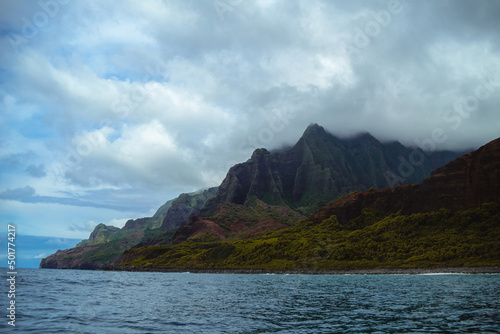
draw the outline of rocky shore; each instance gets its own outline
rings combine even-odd
[[[363,269],[333,270],[280,270],[248,269],[202,268],[152,268],[124,266],[114,266],[100,269],[106,271],[119,271],[148,272],[193,273],[237,274],[296,274],[319,275],[347,275],[352,274],[367,275],[401,274],[405,275],[434,274],[500,274],[500,266],[490,267],[447,267],[425,268],[385,268]]]

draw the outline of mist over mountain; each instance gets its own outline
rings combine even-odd
[[[307,215],[329,202],[341,196],[356,190],[363,191],[372,187],[378,189],[397,184],[422,182],[434,169],[443,165],[460,154],[448,151],[438,151],[428,154],[419,149],[407,148],[398,142],[382,143],[368,133],[345,139],[341,139],[329,133],[322,127],[317,124],[312,124],[305,131],[300,139],[293,147],[286,151],[271,153],[265,149],[257,149],[246,163],[236,165],[229,170],[217,193],[207,204],[200,214],[206,216],[212,214],[220,203],[226,202],[243,205],[248,204],[253,197],[271,205],[286,205],[302,214]]]

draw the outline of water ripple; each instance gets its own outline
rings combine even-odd
[[[20,333],[247,333],[436,333],[500,333],[500,275],[350,275],[346,276],[326,275],[262,275],[104,272],[61,270],[25,270],[19,271],[16,331]],[[6,323],[0,323],[0,331],[6,328]]]

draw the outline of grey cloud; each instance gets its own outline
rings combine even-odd
[[[39,165],[30,164],[26,169],[27,172],[32,176],[39,178],[46,176],[47,174],[45,166],[42,164],[37,164]]]
[[[27,162],[31,161],[37,157],[35,153],[32,151],[26,151],[28,152],[20,153],[16,153],[7,155],[1,158],[0,161],[4,166],[8,167],[13,170],[22,168]]]
[[[212,1],[163,1],[149,12],[133,1],[117,3],[104,1],[70,2],[29,45],[32,49],[26,59],[57,59],[36,73],[23,73],[22,57],[0,55],[12,80],[3,87],[9,94],[43,107],[45,123],[59,133],[62,161],[68,153],[67,147],[75,149],[74,136],[85,130],[94,130],[106,119],[116,131],[110,140],[60,173],[66,183],[85,190],[106,187],[124,189],[159,199],[162,189],[186,191],[217,183],[231,164],[249,159],[252,150],[261,147],[275,149],[294,144],[309,123],[317,122],[337,135],[346,136],[366,131],[383,140],[397,140],[410,145],[417,139],[423,140],[436,128],[445,128],[448,138],[441,148],[464,149],[478,146],[498,136],[498,106],[500,102],[500,86],[496,86],[490,96],[455,130],[442,116],[451,110],[458,99],[473,95],[482,78],[491,73],[499,73],[500,2],[494,1],[400,1],[404,11],[391,17],[391,21],[374,36],[368,36],[369,44],[359,48],[359,53],[346,55],[343,43],[355,45],[354,34],[371,22],[376,22],[372,12],[387,11],[390,1],[276,1],[270,7],[260,7],[258,2],[240,2],[221,19]],[[128,160],[118,144],[126,129],[153,121],[160,122],[176,146],[174,151],[163,154],[152,152],[147,140],[138,151],[151,153],[143,155],[129,152]],[[99,99],[99,94],[130,97],[135,88],[131,83],[144,84],[144,78],[157,81],[164,90],[152,91],[126,116],[112,111],[112,100]],[[98,192],[68,199],[39,196],[25,192],[25,200],[121,208],[119,201],[134,202],[126,198],[113,197],[107,201],[105,194]],[[17,166],[36,177],[47,177],[49,163],[25,156],[11,156],[6,161],[9,166]],[[78,90],[60,80],[75,76],[82,85]],[[21,29],[16,20],[9,20],[8,29]],[[124,29],[138,35],[121,36]],[[289,115],[277,123],[276,115]],[[17,13],[24,15],[30,11],[25,8]],[[137,135],[129,141],[138,142],[141,136]],[[34,2],[31,10],[39,10]],[[10,66],[20,73],[11,73]]]
[[[16,200],[23,201],[27,200],[31,198],[35,195],[35,189],[29,186],[25,186],[25,187],[13,189],[9,189],[4,191],[0,193],[0,199],[11,200]]]
[[[68,228],[69,231],[82,232],[92,232],[94,229],[96,224],[91,222],[86,222],[88,223],[77,225],[79,224],[71,224]]]
[[[151,191],[145,190],[141,192],[137,189],[131,190],[127,190],[123,189],[119,190],[106,189],[93,191],[89,191],[81,195],[77,195],[73,193],[65,193],[69,197],[45,196],[37,195],[35,189],[29,185],[21,188],[11,189],[6,190],[0,193],[0,200],[10,200],[25,203],[49,203],[73,206],[97,208],[106,208],[119,211],[132,212],[148,211],[156,206],[160,206],[164,202],[151,200]],[[174,196],[168,193],[162,192],[163,198],[173,198]]]
[[[35,152],[31,151],[26,151],[28,152],[10,154],[5,156],[0,159],[0,163],[11,172],[20,172],[24,171],[29,175],[37,178],[41,178],[47,175],[46,168],[44,163],[40,163],[36,164],[32,162],[37,161],[42,159],[38,156]]]

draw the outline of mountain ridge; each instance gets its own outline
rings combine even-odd
[[[236,270],[318,272],[329,270],[352,270],[384,268],[475,267],[485,266],[498,268],[500,264],[500,184],[500,137],[476,150],[464,155],[437,169],[420,184],[410,184],[382,189],[352,193],[328,204],[298,224],[250,239],[233,241],[203,238],[187,239],[179,244],[130,249],[124,253],[120,265],[110,269],[143,270],[172,270],[176,271],[190,269],[215,270]]]
[[[75,262],[77,268],[100,266],[116,261],[125,249],[158,245],[174,242],[181,243],[192,238],[205,238],[201,232],[214,233],[206,238],[212,240],[229,239],[234,240],[254,237],[273,230],[286,228],[302,220],[309,214],[335,199],[355,190],[363,190],[387,185],[388,181],[385,173],[398,173],[399,158],[414,151],[397,142],[383,144],[368,133],[346,139],[336,137],[317,124],[310,124],[294,146],[287,150],[272,153],[265,149],[256,149],[248,161],[232,166],[221,185],[195,194],[182,194],[175,199],[168,201],[158,209],[154,216],[128,221],[122,230],[102,232],[102,240],[83,240],[79,247],[92,247],[58,252],[41,261],[40,267],[56,266],[70,269]],[[438,157],[433,160],[427,159],[420,166],[416,166],[405,182],[422,180],[428,175],[435,165],[451,159],[455,153],[445,152],[435,152]],[[66,258],[77,259],[77,262],[63,260]],[[82,265],[82,258],[91,259]]]
[[[367,132],[348,139],[341,139],[329,133],[322,127],[317,124],[310,124],[296,144],[287,151],[272,153],[262,148],[255,150],[249,160],[234,166],[229,170],[217,193],[201,211],[200,215],[206,217],[215,211],[218,204],[225,202],[244,204],[253,196],[271,205],[286,205],[302,214],[308,214],[336,198],[356,190],[365,190],[372,187],[379,188],[386,187],[389,181],[385,173],[398,174],[401,156],[409,156],[416,148],[410,149],[397,142],[383,144]],[[447,151],[434,152],[435,160],[425,159],[420,166],[415,166],[411,175],[407,175],[407,181],[400,177],[398,182],[411,183],[420,182],[436,168],[459,155]],[[423,155],[423,151],[417,151]]]
[[[102,224],[98,224],[90,234],[89,238],[80,242],[76,247],[66,250],[60,250],[41,260],[39,268],[78,269],[98,269],[117,262],[125,250],[137,246],[142,246],[160,243],[170,242],[173,236],[173,232],[168,233],[168,231],[175,231],[191,214],[196,213],[215,192],[216,187],[189,193],[184,193],[162,205],[152,217],[148,217],[128,220],[122,228]]]
[[[362,210],[368,208],[373,208],[387,212],[400,212],[404,214],[435,211],[444,208],[454,211],[473,208],[489,201],[493,202],[498,200],[500,196],[500,139],[496,139],[474,151],[466,154],[439,168],[432,172],[430,176],[420,184],[412,184],[397,186],[370,192],[360,192],[331,203],[313,214],[310,219],[317,222],[335,214],[341,222],[348,221],[360,215]]]

